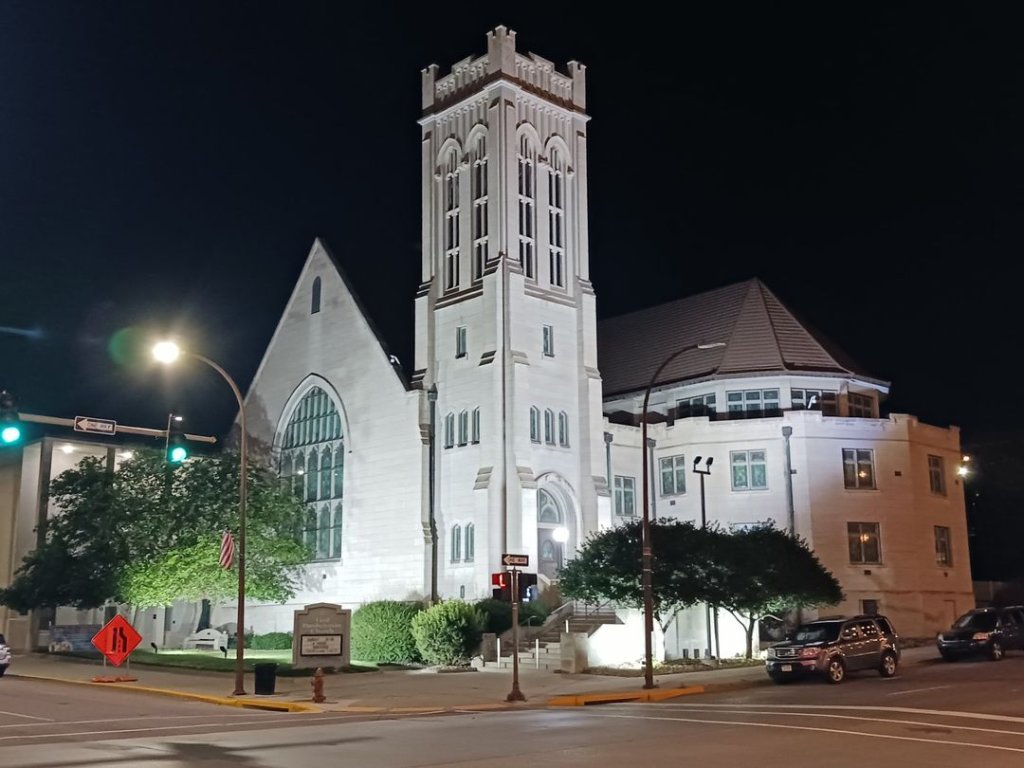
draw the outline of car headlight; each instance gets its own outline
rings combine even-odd
[[[986,641],[990,639],[991,633],[989,632],[976,632],[972,637],[972,641]]]

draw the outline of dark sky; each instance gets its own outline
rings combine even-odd
[[[82,414],[159,427],[170,407],[184,408],[196,430],[221,433],[234,413],[230,392],[211,372],[197,370],[169,381],[111,357],[147,329],[174,328],[248,384],[315,236],[323,236],[344,264],[377,324],[408,370],[411,364],[412,302],[419,271],[419,69],[485,53],[485,31],[502,22],[518,32],[519,46],[559,63],[575,58],[589,65],[591,256],[600,316],[613,315],[755,276],[875,374],[894,382],[891,407],[972,431],[1024,427],[1024,411],[1006,389],[1019,343],[1021,216],[1024,209],[1024,64],[1017,20],[962,4],[954,11],[929,3],[903,10],[821,3],[817,10],[761,3],[692,11],[683,4],[612,4],[613,14],[576,3],[494,12],[494,4],[459,4],[435,13],[387,3],[303,2],[72,2],[0,0],[0,327],[38,331],[33,337],[0,330],[0,385],[18,393],[23,410],[69,416]]]

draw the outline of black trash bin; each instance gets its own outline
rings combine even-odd
[[[260,695],[271,695],[275,693],[276,677],[276,672],[278,665],[275,663],[256,663],[254,667],[255,694]]]

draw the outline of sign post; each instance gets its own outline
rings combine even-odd
[[[506,554],[502,555],[502,563],[507,567],[511,566],[512,629],[513,633],[513,683],[511,691],[506,698],[507,702],[525,701],[526,699],[519,686],[519,575],[519,571],[516,566],[528,566],[530,558],[526,555]]]

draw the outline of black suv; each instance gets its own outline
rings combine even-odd
[[[900,657],[899,639],[890,621],[885,616],[857,616],[848,618],[823,619],[798,626],[785,642],[771,646],[768,650],[766,668],[769,677],[776,683],[782,683],[799,676],[824,675],[828,682],[835,684],[843,681],[848,671],[877,670],[884,678],[896,675]]]
[[[948,661],[970,655],[985,655],[994,660],[1002,659],[1006,651],[1012,649],[1024,649],[1024,609],[1020,605],[1009,607],[985,608],[970,611],[959,618],[950,629],[937,635],[936,644],[941,656]]]

